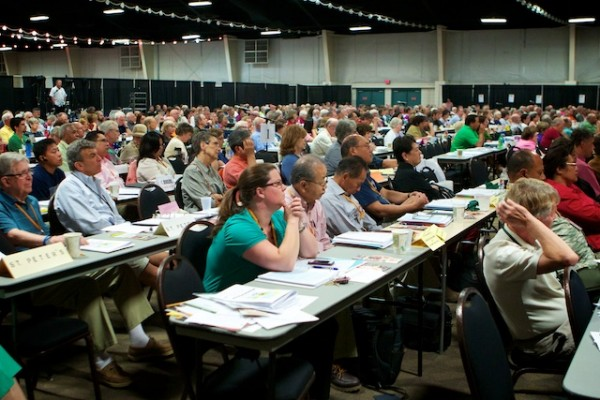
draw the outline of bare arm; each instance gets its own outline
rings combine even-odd
[[[17,229],[11,229],[6,235],[9,241],[15,246],[31,248],[40,247],[44,245],[43,242],[46,236],[44,235],[32,233],[23,230]],[[65,239],[63,235],[59,235],[55,236],[51,236],[46,244],[65,243]],[[87,240],[82,237],[82,244],[87,244]]]
[[[479,132],[478,135],[479,136],[478,140],[476,144],[476,147],[482,147],[485,141],[485,133],[483,132]]]
[[[305,257],[314,257],[318,252],[318,244],[314,236],[309,233],[306,229],[300,234],[299,229],[300,218],[302,214],[302,208],[299,197],[291,202],[286,208],[287,225],[283,240],[279,248],[267,240],[262,241],[244,252],[243,258],[266,269],[276,271],[292,271],[299,254]]]
[[[542,254],[538,262],[537,273],[542,274],[554,271],[570,265],[575,265],[579,259],[578,255],[559,237],[548,227],[542,222],[536,218],[526,209],[520,205],[510,200],[506,200],[498,205],[497,210],[499,217],[513,230],[527,232],[531,237],[539,242],[542,248]]]
[[[401,204],[383,204],[378,201],[373,202],[366,207],[366,210],[372,215],[374,215],[379,218],[389,217],[394,218],[400,217],[406,213],[421,210],[428,201],[427,197],[420,192],[419,195],[411,196]]]

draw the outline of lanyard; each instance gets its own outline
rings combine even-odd
[[[277,235],[271,218],[270,224],[271,228],[271,238],[267,238],[270,242],[272,238],[272,243],[276,246],[278,246],[277,237]],[[260,230],[264,232],[258,221],[257,217],[251,209],[247,209],[252,218],[256,223],[259,226]]]
[[[23,214],[36,229],[42,233],[44,233],[44,232],[41,226],[38,221],[34,220],[31,216],[26,210],[22,208],[21,204],[17,203],[15,203],[15,205],[19,211]],[[31,204],[29,204],[29,208],[33,213],[34,217],[36,215]],[[37,215],[36,218],[37,220]]]
[[[506,234],[512,241],[518,245],[520,245],[518,241],[506,230],[505,225],[503,225],[502,228],[503,230]]]
[[[347,194],[343,193],[343,197],[355,207],[359,214],[359,218],[362,222],[362,218],[363,220],[365,216],[365,212],[363,208],[349,196]]]

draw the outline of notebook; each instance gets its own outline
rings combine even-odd
[[[115,240],[111,240],[93,239],[87,238],[88,244],[80,246],[80,249],[90,251],[105,253],[109,253],[133,246],[133,242],[129,241]]]
[[[451,212],[427,212],[408,213],[398,219],[398,221],[403,223],[407,225],[435,225],[444,227],[448,225],[453,221],[453,217]]]
[[[362,247],[379,248],[385,248],[390,246],[393,242],[393,238],[392,233],[388,232],[347,232],[334,237],[332,241],[333,244],[343,244]]]
[[[286,272],[269,272],[258,276],[256,280],[258,281],[272,283],[311,288],[315,288],[320,286],[335,279],[338,273],[338,269],[301,268],[303,269],[295,269],[294,271]]]

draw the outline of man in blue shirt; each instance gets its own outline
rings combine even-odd
[[[33,169],[33,185],[31,195],[40,200],[49,200],[56,190],[58,186],[65,178],[65,172],[59,168],[62,164],[62,156],[55,141],[51,139],[45,139],[35,143],[33,147],[34,155],[38,163]]]
[[[35,291],[31,296],[35,305],[54,305],[71,309],[77,312],[80,319],[88,324],[93,338],[96,355],[96,368],[101,382],[112,387],[128,387],[132,382],[130,375],[124,371],[105,350],[116,343],[116,337],[102,295],[106,293],[110,293],[129,330],[130,344],[128,355],[131,360],[138,361],[156,357],[164,357],[172,355],[171,345],[159,343],[144,332],[141,322],[155,313],[143,293],[133,270],[125,266],[119,266],[98,271]],[[22,250],[54,243],[64,243],[64,236],[50,236],[48,227],[42,219],[37,200],[31,196],[32,180],[27,158],[20,154],[7,152],[0,156],[0,230],[17,249]]]
[[[395,219],[409,212],[421,210],[428,201],[427,197],[421,192],[405,193],[399,192],[381,187],[370,175],[369,171],[359,191],[353,195],[365,210],[378,222],[384,219]],[[341,145],[341,157],[356,156],[362,158],[368,165],[373,157],[370,147],[369,141],[364,137],[356,134],[348,136]]]

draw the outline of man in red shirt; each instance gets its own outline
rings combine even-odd
[[[234,154],[233,156],[225,166],[223,172],[223,180],[227,189],[230,189],[236,185],[240,175],[246,169],[256,164],[256,160],[254,150],[254,144],[249,131],[241,129],[232,132],[228,138],[228,143]]]

